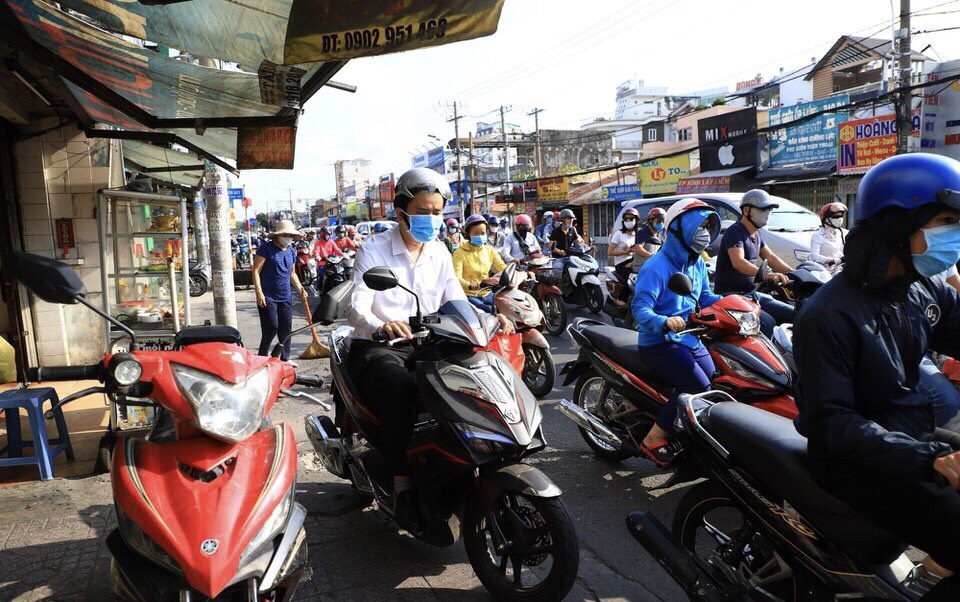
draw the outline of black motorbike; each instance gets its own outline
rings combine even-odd
[[[437,313],[410,318],[414,339],[382,341],[383,345],[413,344],[420,410],[407,451],[418,501],[419,524],[411,534],[432,545],[447,546],[463,537],[468,558],[482,584],[500,601],[559,601],[570,591],[577,574],[579,559],[578,542],[572,521],[560,499],[561,490],[538,469],[523,460],[543,448],[542,415],[536,400],[507,361],[487,348],[499,327],[495,317],[478,313],[464,300],[445,303]],[[335,422],[326,416],[309,415],[306,419],[306,430],[319,458],[330,473],[351,481],[360,492],[376,500],[380,511],[393,521],[393,474],[379,448],[383,428],[360,395],[348,372],[350,327],[339,327],[331,336],[333,393],[337,409]],[[346,308],[353,285],[350,281],[325,296],[313,321],[328,324]],[[400,286],[393,271],[379,266],[364,273],[365,285],[382,292]],[[501,279],[500,289],[508,284],[514,268],[508,267]]]
[[[871,600],[920,601],[930,586],[922,569],[903,554],[908,546],[820,487],[807,468],[807,441],[795,429],[792,421],[735,401],[726,393],[714,391],[680,397],[677,436],[685,447],[685,459],[678,469],[678,482],[707,478],[689,489],[676,507],[671,532],[649,512],[633,512],[627,519],[628,530],[667,571],[692,601],[768,600],[772,601]]]
[[[236,254],[236,259],[237,267],[240,268],[250,264],[250,256],[251,248],[246,239],[242,239],[238,244]]]
[[[206,263],[202,261],[189,264],[189,293],[191,297],[199,297],[206,293],[210,285],[210,277],[208,273],[208,267]]]

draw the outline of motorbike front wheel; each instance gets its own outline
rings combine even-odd
[[[480,495],[474,495],[465,508],[463,538],[468,558],[477,576],[486,589],[498,600],[513,602],[557,602],[563,599],[572,587],[578,572],[579,558],[578,540],[570,517],[560,499],[526,496],[511,492],[500,495],[494,506],[485,505]],[[506,544],[501,546],[501,536]]]
[[[550,350],[530,344],[523,344],[523,350],[525,358],[523,370],[521,376],[524,383],[535,397],[540,398],[550,392],[553,388],[556,377],[555,363]]]
[[[599,417],[603,414],[599,412],[600,408],[606,404],[616,402],[619,395],[594,369],[590,368],[580,376],[575,387],[574,396],[574,403],[583,409]],[[598,437],[584,428],[578,427],[583,439],[599,458],[615,462],[621,461],[632,456],[631,452],[623,448],[618,449]]]
[[[604,302],[604,296],[603,291],[600,286],[593,284],[589,284],[586,288],[586,306],[593,314],[599,314],[603,308]]]
[[[548,293],[542,298],[541,303],[546,322],[545,328],[547,333],[554,336],[561,336],[566,328],[567,322],[567,311],[566,306],[561,296],[555,293]]]
[[[738,585],[743,583],[731,581],[730,575],[742,575],[744,580],[755,578],[762,582],[761,577],[774,559],[774,546],[752,523],[752,517],[725,487],[714,481],[709,480],[697,484],[688,490],[677,506],[673,520],[672,531],[685,547],[702,559],[706,565],[713,567],[715,578]],[[796,573],[792,573],[788,577],[769,582],[757,588],[766,593],[761,599],[777,599],[790,602],[798,600],[797,592],[802,591],[798,586]]]
[[[203,295],[207,290],[207,284],[206,279],[200,276],[190,276],[189,281],[189,293],[191,297],[198,297]]]

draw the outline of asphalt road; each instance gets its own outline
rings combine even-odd
[[[315,404],[285,399],[273,413],[274,419],[290,420],[296,427],[301,455],[301,483],[298,498],[318,524],[310,532],[312,577],[301,585],[297,600],[334,600],[349,594],[350,599],[379,600],[423,599],[427,589],[437,599],[458,601],[491,600],[474,575],[461,544],[436,549],[396,531],[369,508],[364,509],[348,484],[324,472],[302,430],[302,415],[318,411]],[[666,479],[649,461],[633,458],[617,464],[595,458],[574,425],[555,408],[559,398],[572,398],[574,386],[562,387],[559,380],[553,392],[541,401],[548,447],[530,459],[563,489],[562,501],[574,519],[580,545],[581,557],[578,581],[566,601],[669,601],[686,599],[670,578],[627,532],[624,518],[633,510],[652,510],[667,526],[684,487],[649,493],[647,488]],[[549,337],[558,370],[577,355],[565,335],[561,338]],[[300,369],[327,373],[326,360],[300,362]],[[253,308],[242,292],[238,294],[238,309],[248,315]],[[295,352],[310,343],[308,335],[295,338]],[[570,307],[570,317],[591,315],[585,310]],[[244,333],[248,346],[260,336]]]

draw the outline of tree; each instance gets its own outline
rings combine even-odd
[[[726,105],[726,99],[721,97],[717,98],[713,101],[711,106],[717,106]]]
[[[256,216],[256,222],[259,227],[265,230],[269,230],[269,221],[267,213],[258,213]]]

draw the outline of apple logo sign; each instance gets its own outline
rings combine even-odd
[[[725,166],[728,166],[733,164],[735,160],[733,152],[734,148],[732,144],[726,144],[726,145],[719,147],[718,158],[721,164]]]

